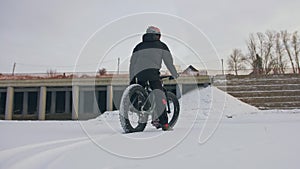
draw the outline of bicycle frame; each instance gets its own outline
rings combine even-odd
[[[150,87],[150,83],[146,82],[143,86],[137,84],[129,86],[123,94],[120,107],[119,116],[121,125],[125,133],[140,132],[144,130],[147,124],[148,116],[151,115],[152,119],[156,120],[156,110],[158,105],[156,105],[157,100],[154,100],[156,93]],[[177,98],[174,94],[170,92],[164,87],[162,82],[162,93],[158,95],[166,95],[166,101],[164,107],[158,109],[164,108],[168,116],[168,122],[171,127],[175,125],[178,119],[180,108],[180,106]],[[138,121],[131,121],[130,117],[135,114],[139,115],[138,116]],[[161,77],[161,79],[166,78],[171,77],[166,75],[165,77]],[[158,129],[160,127],[157,125],[153,125]]]
[[[171,113],[170,104],[169,99],[167,99],[168,97],[168,90],[164,87],[163,80],[165,78],[169,78],[169,79],[173,76],[160,76],[160,79],[162,83],[162,88],[165,95],[167,104],[167,108],[166,109],[167,113]],[[151,115],[153,114],[155,106],[156,106],[154,101],[150,102],[155,104],[153,105],[151,105],[151,109],[150,109],[151,111],[148,110],[146,111],[141,112],[144,113]],[[150,94],[152,90],[150,87],[149,80],[146,84],[146,86],[144,87],[148,94]],[[145,103],[145,105],[148,100],[149,98],[149,95]],[[143,107],[145,106],[144,104]]]

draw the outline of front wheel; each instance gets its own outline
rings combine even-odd
[[[177,121],[179,116],[180,108],[179,102],[176,96],[176,95],[171,92],[168,91],[167,94],[167,99],[169,103],[169,106],[167,106],[167,110],[168,120],[169,126],[174,127],[174,125],[175,125]]]
[[[125,133],[140,132],[144,130],[147,124],[148,119],[148,115],[142,113],[142,109],[146,100],[148,95],[147,94],[145,90],[141,85],[135,84],[128,87],[127,87],[122,96],[119,113],[120,122],[123,129]]]

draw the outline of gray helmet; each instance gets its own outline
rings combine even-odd
[[[154,26],[149,26],[146,31],[146,33],[160,34],[161,34],[160,29]]]

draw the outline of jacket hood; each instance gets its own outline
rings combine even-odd
[[[157,34],[147,33],[143,35],[143,40],[144,42],[151,41],[159,41],[159,40],[156,35]]]

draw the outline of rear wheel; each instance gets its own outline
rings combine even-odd
[[[148,96],[144,88],[137,84],[135,84],[128,87],[127,87],[122,96],[119,113],[119,117],[120,119],[121,125],[125,133],[140,132],[144,130],[147,124],[148,119],[148,115],[147,114],[143,114],[141,110]]]
[[[167,92],[167,98],[170,106],[168,107],[170,108],[169,110],[167,106],[167,110],[168,120],[169,126],[173,127],[176,123],[178,119],[180,110],[180,107],[179,102],[176,96],[176,95],[171,92]]]

